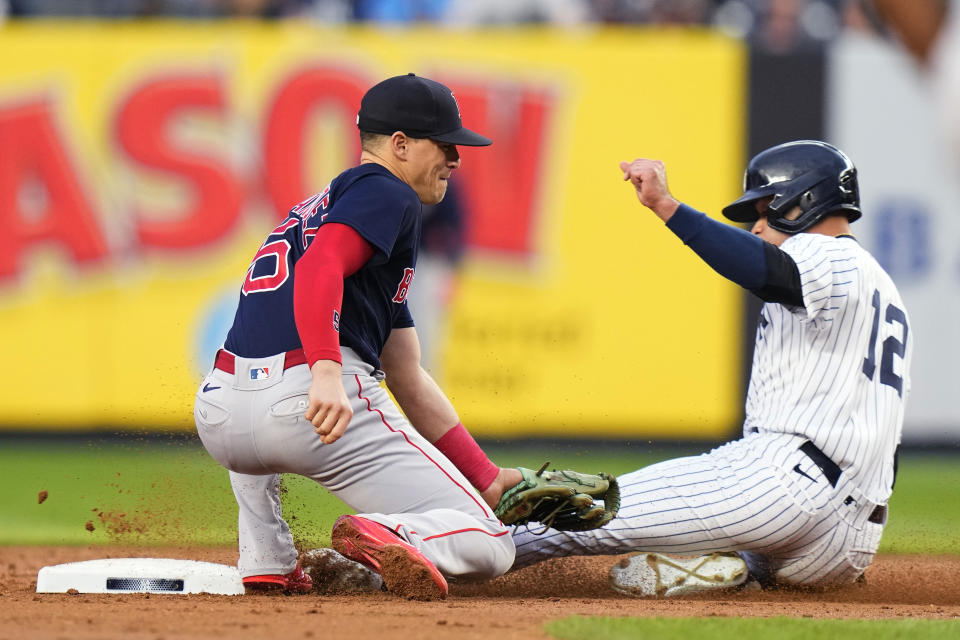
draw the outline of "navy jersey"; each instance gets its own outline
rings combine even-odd
[[[302,347],[294,317],[294,288],[295,266],[310,245],[320,225],[333,222],[349,225],[376,250],[370,260],[354,274],[344,280],[343,302],[339,324],[340,345],[352,348],[363,360],[376,368],[380,366],[379,356],[392,328],[412,327],[413,322],[406,304],[406,295],[413,278],[420,236],[421,203],[412,188],[378,164],[368,163],[344,171],[322,191],[294,207],[283,222],[270,233],[251,263],[244,282],[235,319],[223,346],[236,355],[253,358],[264,357]]]

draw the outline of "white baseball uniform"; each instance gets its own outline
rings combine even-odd
[[[886,504],[893,486],[896,448],[899,442],[909,381],[912,342],[906,310],[894,284],[870,254],[852,238],[802,233],[790,237],[779,247],[795,261],[801,280],[803,307],[765,303],[758,327],[742,438],[703,455],[666,461],[620,476],[622,499],[619,516],[604,529],[582,532],[549,532],[539,536],[521,528],[514,532],[518,568],[553,556],[651,551],[686,553],[740,550],[754,575],[796,585],[829,585],[854,581],[872,561],[886,521]]]

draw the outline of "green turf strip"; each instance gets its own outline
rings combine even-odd
[[[197,441],[140,439],[78,442],[61,441],[0,444],[0,468],[17,482],[0,482],[0,545],[46,545],[115,544],[187,546],[236,544],[237,508],[226,471],[210,458]],[[330,526],[338,515],[348,511],[343,503],[309,480],[294,476],[284,476],[284,511],[297,540],[307,547],[328,544]],[[40,492],[47,492],[41,504]]]
[[[27,544],[102,544],[233,545],[236,541],[236,508],[226,471],[208,456],[198,441],[181,438],[139,438],[133,435],[119,439],[0,439],[0,468],[6,481],[0,484],[0,545]],[[899,479],[891,504],[891,518],[881,544],[881,552],[960,554],[960,502],[956,498],[956,487],[960,485],[960,465],[956,456],[911,454],[903,456]],[[702,447],[655,449],[645,443],[588,451],[574,443],[522,445],[485,444],[492,459],[500,465],[536,467],[549,458],[552,467],[622,474],[659,460],[702,452]],[[338,515],[349,511],[345,505],[308,479],[285,475],[284,512],[298,543],[308,548],[328,544],[330,527]],[[42,505],[37,499],[41,491],[48,492]]]
[[[200,449],[189,442],[130,439],[125,441],[104,443],[53,440],[49,443],[5,443],[0,450],[0,466],[17,482],[0,484],[0,502],[4,516],[0,523],[0,544],[220,544],[235,538],[236,507],[227,480],[227,474]],[[38,497],[43,490],[48,493],[42,504]]]
[[[574,616],[547,622],[544,630],[551,636],[560,640],[588,640],[599,638],[606,640],[635,640],[639,638],[652,638],[658,640],[690,640],[694,638],[709,638],[713,640],[741,640],[745,638],[775,638],[779,640],[832,640],[836,638],[859,637],[874,640],[905,640],[914,639],[933,640],[957,638],[960,633],[960,620],[899,619],[887,620],[847,620],[776,617],[772,618],[613,618]]]

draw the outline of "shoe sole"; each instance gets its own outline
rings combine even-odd
[[[331,535],[333,548],[345,557],[365,565],[379,573],[387,590],[406,599],[429,601],[445,598],[448,592],[448,586],[445,579],[428,559],[413,548],[401,544],[398,537],[398,544],[385,543],[372,537],[364,531],[356,527],[350,519],[342,519],[336,523]]]
[[[250,581],[252,582],[243,581],[243,585],[246,593],[250,594],[251,593],[278,592],[285,589],[285,585],[279,582],[267,581]]]
[[[668,598],[716,589],[726,589],[740,585],[747,579],[748,571],[744,560],[735,554],[718,553],[686,559],[678,559],[655,553],[637,553],[623,559],[611,568],[609,578],[610,587],[615,591],[633,597],[649,597]]]
[[[277,581],[269,578],[269,576],[262,579],[256,579],[261,577],[257,576],[250,580],[244,579],[242,583],[247,593],[259,593],[281,591],[287,593],[293,593],[297,594],[308,593],[312,590],[313,586],[300,584],[292,585],[287,581]]]

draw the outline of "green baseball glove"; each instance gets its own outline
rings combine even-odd
[[[616,516],[620,503],[619,487],[614,476],[602,472],[595,475],[583,474],[569,470],[557,471],[546,471],[548,461],[538,471],[519,467],[524,479],[502,495],[495,510],[497,517],[505,524],[527,524],[534,521],[544,525],[544,532],[548,528],[570,531],[576,531],[600,528],[609,522]]]

